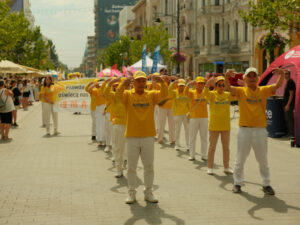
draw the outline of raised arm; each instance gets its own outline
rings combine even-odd
[[[279,74],[279,79],[278,77],[277,81],[275,85],[271,85],[273,86],[272,90],[274,94],[278,88],[279,89],[282,86],[284,78],[284,71],[282,69],[278,68],[277,68],[275,69],[274,69],[272,73],[275,75],[276,73],[276,75]]]
[[[190,98],[191,96],[190,88],[192,85],[196,85],[196,81],[192,81],[188,82],[188,83],[185,88],[184,93],[186,95]]]
[[[155,76],[154,80],[158,83],[160,83],[161,87],[160,91],[156,91],[155,94],[155,101],[154,99],[155,104],[156,104],[162,100],[164,100],[168,95],[168,87],[166,83],[162,78],[161,76]]]
[[[229,78],[233,76],[234,76],[233,70],[230,70],[226,72],[225,75],[225,89],[229,91],[231,94],[231,95],[235,96],[236,94],[236,88],[230,85]]]
[[[125,105],[126,108],[127,105],[128,98],[128,94],[126,94],[125,90],[125,86],[131,85],[130,84],[133,78],[131,77],[129,77],[127,78],[121,83],[120,84],[117,88],[116,91],[116,95],[115,95],[117,100],[121,102]]]

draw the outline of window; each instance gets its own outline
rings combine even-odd
[[[215,5],[218,6],[220,5],[220,1],[219,0],[215,0]]]
[[[230,3],[230,0],[227,0],[227,3]]]
[[[228,40],[229,42],[230,38],[230,26],[228,22],[226,25],[226,40]]]
[[[205,46],[205,26],[202,26],[202,46]]]
[[[206,5],[206,0],[202,0],[202,7],[205,7]]]
[[[165,13],[167,16],[168,12],[168,0],[165,0]]]
[[[234,39],[237,44],[238,40],[238,21],[236,21],[234,22],[234,26],[235,32]]]
[[[244,41],[247,42],[248,42],[248,23],[246,22],[244,22]]]
[[[220,34],[219,25],[217,22],[215,25],[215,45],[218,46],[219,46],[220,38]]]

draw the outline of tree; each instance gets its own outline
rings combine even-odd
[[[268,31],[268,34],[265,35],[265,40],[260,40],[262,48],[265,48],[270,56],[270,62],[274,61],[274,49],[278,46],[282,52],[284,47],[290,41],[284,38],[275,32],[276,28],[285,31],[289,29],[295,29],[296,31],[300,31],[299,27],[300,21],[300,0],[260,0],[256,3],[252,0],[249,3],[250,11],[239,11],[240,16],[247,22],[248,22],[254,27],[261,27]]]

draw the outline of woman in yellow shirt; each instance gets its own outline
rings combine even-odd
[[[224,85],[225,78],[222,76],[215,78],[211,78],[206,84],[204,91],[205,95],[209,102],[210,113],[209,122],[209,143],[207,165],[207,174],[212,175],[213,171],[214,158],[217,142],[220,135],[223,149],[223,158],[224,172],[227,174],[233,174],[232,170],[229,166],[229,158],[230,128],[230,103],[234,98],[230,92],[225,92],[225,83]],[[209,86],[215,86],[215,90],[209,91]]]
[[[44,104],[44,113],[46,125],[46,136],[50,136],[50,118],[52,114],[52,116],[54,127],[54,135],[58,135],[59,133],[57,129],[58,125],[58,113],[54,111],[54,105],[56,101],[56,94],[64,89],[64,86],[58,85],[59,84],[54,85],[52,82],[52,78],[49,76],[47,76],[44,81],[44,84],[42,89],[41,90],[40,95],[43,100]]]
[[[173,101],[172,109],[172,113],[174,118],[175,124],[175,150],[180,150],[180,144],[179,144],[181,125],[183,124],[185,132],[186,146],[187,149],[189,149],[189,131],[187,113],[189,112],[190,108],[190,101],[187,95],[185,95],[184,90],[186,82],[182,79],[179,79],[175,81],[169,86],[169,96],[171,96]],[[176,90],[173,88],[177,86]]]

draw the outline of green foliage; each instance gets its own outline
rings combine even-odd
[[[277,29],[286,30],[291,27],[297,28],[296,25],[300,23],[300,0],[259,0],[257,4],[252,0],[249,3],[250,11],[239,11],[240,16],[246,21],[250,23],[253,27],[261,27],[265,29],[271,31]]]
[[[50,40],[45,40],[42,35],[39,27],[31,28],[29,23],[22,12],[20,13],[16,12],[10,13],[10,9],[7,3],[9,1],[0,1],[0,60],[5,59],[10,60],[16,63],[32,67],[43,70],[50,69],[54,69],[60,67],[67,69],[59,60],[53,42]]]

